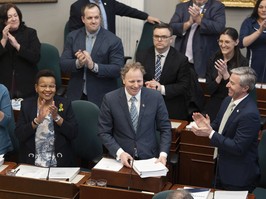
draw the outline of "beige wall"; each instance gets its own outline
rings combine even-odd
[[[58,3],[47,3],[25,4],[17,4],[20,9],[21,9],[23,14],[23,18],[27,25],[36,29],[38,33],[39,39],[43,42],[47,42],[53,44],[58,47],[59,51],[61,52],[63,48],[63,34],[65,22],[68,20],[69,15],[69,11],[70,5],[76,0],[58,0]],[[144,8],[150,15],[159,17],[163,22],[169,22],[169,21],[173,14],[175,9],[175,5],[180,1],[176,0],[145,0]],[[234,27],[238,30],[244,18],[248,16],[251,12],[251,9],[237,8],[226,8],[227,26],[231,26]],[[119,1],[123,2],[123,0],[119,0]]]

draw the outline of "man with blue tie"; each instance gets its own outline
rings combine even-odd
[[[75,100],[82,99],[90,101],[100,106],[104,94],[117,88],[117,78],[119,77],[120,71],[124,64],[124,52],[121,39],[109,31],[101,27],[101,13],[98,5],[91,3],[83,7],[82,12],[83,13],[82,20],[85,25],[86,26],[71,32],[67,37],[63,52],[60,61],[62,71],[66,73],[71,74],[66,95],[71,100]]]
[[[256,78],[256,73],[251,67],[239,67],[231,70],[231,75],[229,81],[226,85],[228,89],[228,96],[223,102],[215,120],[210,125],[210,119],[207,114],[206,119],[201,113],[194,113],[193,118],[196,124],[192,127],[192,131],[199,136],[209,137],[212,145],[218,148],[218,154],[215,149],[214,157],[217,159],[216,177],[215,182],[217,189],[234,190],[232,191],[247,190],[251,193],[255,188],[260,176],[260,171],[258,163],[258,133],[260,129],[260,115],[255,100],[248,94],[255,88]]]
[[[167,159],[171,143],[171,125],[169,119],[167,110],[163,99],[160,93],[154,90],[143,87],[143,76],[145,73],[144,67],[139,62],[135,63],[127,63],[121,71],[121,77],[125,86],[116,90],[106,94],[102,103],[99,118],[99,129],[98,133],[104,145],[112,156],[121,161],[124,166],[131,167],[128,160],[139,159],[147,159],[157,157],[159,161],[166,165]],[[160,133],[160,142],[157,138],[157,133]]]

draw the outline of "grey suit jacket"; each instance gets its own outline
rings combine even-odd
[[[217,133],[223,116],[231,100],[231,97],[227,97],[223,102],[216,118],[211,125],[216,132],[212,135],[211,141],[212,145],[218,147],[219,156],[218,169],[218,174],[220,177],[222,183],[225,184],[238,187],[243,187],[254,186],[260,175],[260,171],[258,163],[258,151],[257,147],[258,143],[258,134],[260,127],[260,117],[258,109],[256,104],[254,100],[251,96],[247,96],[246,98],[237,105],[225,124],[222,134]]]
[[[101,108],[99,119],[99,134],[105,146],[113,157],[116,157],[117,150],[121,147],[124,151],[128,153],[134,158],[134,148],[136,148],[140,159],[145,159],[159,156],[159,152],[169,152],[171,141],[171,128],[166,107],[163,99],[160,93],[154,90],[142,88],[141,95],[141,103],[138,123],[137,132],[135,133],[130,116],[129,109],[125,92],[125,88],[120,88],[105,95]],[[158,138],[156,130],[160,131],[160,142]]]
[[[109,92],[117,88],[117,79],[120,75],[120,71],[124,63],[124,52],[122,44],[121,39],[119,38],[109,31],[101,28],[98,33],[92,50],[91,55],[93,62],[97,63],[99,68],[98,74],[87,69],[86,77],[86,81],[88,100],[100,106],[103,97],[105,93]],[[69,82],[67,92],[67,97],[71,100],[76,100],[81,98],[83,91],[83,82],[84,68],[78,69],[76,67],[76,60],[75,53],[79,50],[85,50],[86,37],[86,33],[85,28],[81,28],[70,33],[67,37],[63,52],[60,59],[60,65],[63,72],[67,73],[71,73],[70,81]]]

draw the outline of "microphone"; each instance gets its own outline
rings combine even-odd
[[[136,40],[136,43],[134,53],[133,62],[137,61],[136,60],[136,55],[139,43],[139,40]]]
[[[218,173],[217,175],[218,171],[219,159],[219,153],[217,154],[216,163],[215,174],[214,178],[213,191],[213,195],[212,199],[216,198],[215,197],[216,185],[217,177]]]
[[[129,181],[128,185],[128,189],[129,191],[132,184],[132,179],[133,167],[134,161],[137,156],[136,157],[137,153],[137,149],[135,147],[134,150],[133,158],[132,162],[129,163],[131,163],[131,167]]]
[[[46,178],[46,180],[49,180],[49,177],[51,168],[52,160],[55,149],[54,144],[55,146],[55,134],[54,137],[54,142],[53,140],[54,143],[52,148],[50,152],[51,152],[50,157],[48,171]],[[49,141],[49,149],[51,145]]]

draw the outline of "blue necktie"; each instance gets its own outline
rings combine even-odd
[[[155,65],[155,75],[154,79],[157,81],[161,80],[160,79],[162,69],[161,66],[161,59],[163,56],[164,55],[159,55],[161,54],[157,55],[157,59]]]
[[[86,51],[90,53],[91,54],[93,44],[94,36],[90,36],[88,35],[86,39]],[[84,66],[84,77],[83,75],[84,83],[83,92],[86,96],[87,95],[86,80],[87,66]]]
[[[138,122],[138,113],[135,103],[136,99],[137,100],[135,96],[134,96],[130,98],[131,104],[130,110],[130,114],[132,122],[135,132],[136,134]]]

